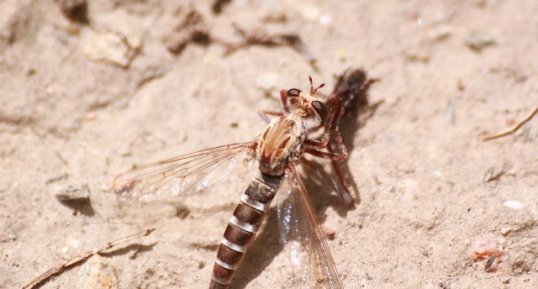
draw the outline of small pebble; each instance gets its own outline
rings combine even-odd
[[[495,39],[491,36],[481,31],[474,31],[467,37],[466,41],[466,45],[474,51],[477,52],[481,52],[484,48],[488,47],[493,46],[497,43]]]
[[[513,209],[517,210],[518,209],[522,209],[525,205],[522,203],[518,201],[512,200],[508,200],[503,203],[503,206]]]
[[[115,289],[119,288],[119,284],[116,269],[110,264],[102,257],[97,254],[89,259],[87,263],[83,265],[83,266],[79,272],[79,277],[76,284],[73,288],[86,289]]]
[[[458,79],[457,82],[457,87],[458,91],[464,91],[465,89],[465,85],[462,79]]]
[[[483,177],[483,181],[486,182],[490,182],[496,180],[497,180],[505,173],[503,172],[505,171],[499,170],[495,167],[491,167],[487,169]]]
[[[332,240],[331,241],[335,239],[336,235],[336,232],[334,231],[328,231],[327,233],[326,231],[326,236],[328,240]]]
[[[511,228],[507,227],[502,227],[501,229],[500,227],[500,232],[503,236],[507,236],[511,231]]]
[[[90,201],[90,190],[87,184],[63,184],[65,185],[60,185],[56,187],[55,196],[59,201],[71,201],[86,202]]]
[[[110,63],[122,67],[128,67],[135,56],[137,52],[137,48],[130,43],[126,37],[118,33],[107,32],[93,35],[86,43],[83,50],[86,56],[93,61],[101,61]]]

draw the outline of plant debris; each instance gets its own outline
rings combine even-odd
[[[227,56],[232,54],[238,50],[252,46],[279,47],[286,46],[291,48],[298,53],[302,55],[305,60],[310,64],[315,71],[318,71],[316,60],[299,35],[294,33],[287,33],[269,34],[261,29],[258,29],[248,32],[235,24],[232,24],[237,34],[242,38],[241,42],[234,44],[224,44],[228,47],[223,55]]]
[[[507,136],[512,134],[522,127],[523,125],[529,121],[537,114],[538,114],[538,106],[534,108],[534,109],[531,113],[520,122],[515,125],[511,128],[501,132],[490,135],[487,136],[483,138],[483,141],[488,141]]]
[[[73,267],[83,263],[91,257],[95,255],[100,255],[104,254],[109,253],[114,250],[119,246],[123,244],[131,241],[137,238],[145,237],[151,234],[156,228],[150,228],[141,232],[124,237],[107,243],[98,249],[84,253],[67,261],[61,263],[49,269],[35,278],[30,282],[23,286],[22,289],[31,289],[35,288],[48,280],[52,277],[60,274]]]
[[[182,52],[189,43],[194,43],[206,46],[211,42],[211,39],[207,25],[202,15],[193,8],[190,8],[181,18],[178,24],[174,27],[172,31],[163,37],[163,41],[167,49],[174,54],[178,54]]]

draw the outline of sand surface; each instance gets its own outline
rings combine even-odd
[[[88,1],[87,21],[69,20],[59,7],[76,1],[5,0],[0,2],[0,288],[20,288],[40,273],[65,260],[116,239],[154,226],[157,230],[147,238],[134,240],[129,247],[74,267],[43,284],[41,288],[207,288],[218,242],[244,186],[240,176],[209,192],[173,203],[121,206],[109,189],[112,175],[131,166],[226,143],[248,141],[266,126],[256,111],[279,109],[278,90],[293,87],[309,89],[307,75],[328,84],[321,92],[330,93],[336,75],[348,68],[361,67],[378,80],[369,90],[369,107],[357,116],[355,127],[344,132],[350,151],[349,164],[361,199],[354,210],[345,210],[332,191],[310,185],[317,214],[325,229],[336,234],[329,244],[345,288],[402,289],[538,288],[538,116],[512,135],[484,143],[482,136],[506,129],[526,116],[538,103],[538,2],[534,0],[412,1],[246,1],[232,0],[214,13],[211,1]],[[233,288],[285,288],[291,272],[284,249],[279,244],[273,215],[240,269]],[[307,56],[287,46],[246,46],[225,57],[226,43],[239,43],[241,39],[233,27],[234,23],[249,32],[258,29],[272,35],[287,34],[299,36],[320,70],[315,71]],[[70,191],[90,194],[91,207],[66,205],[56,195]],[[486,270],[487,260],[476,261],[474,253],[489,245],[500,255],[491,260],[493,269]]]

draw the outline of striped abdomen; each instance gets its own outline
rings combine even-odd
[[[217,257],[214,266],[212,279],[210,285],[210,289],[226,289],[230,283],[234,273],[247,249],[249,244],[254,238],[263,220],[263,218],[275,194],[280,182],[282,176],[272,176],[261,174],[257,178],[250,183],[241,200],[235,209],[227,227],[217,253]]]

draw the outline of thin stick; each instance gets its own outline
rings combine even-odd
[[[99,249],[87,252],[79,256],[73,258],[63,263],[57,265],[46,271],[35,278],[29,283],[23,286],[22,289],[32,289],[51,278],[51,277],[61,273],[65,270],[71,267],[81,263],[85,261],[91,257],[97,254],[101,254],[117,246],[130,241],[137,238],[147,236],[151,234],[156,228],[150,228],[141,232],[124,237],[107,243]]]
[[[507,136],[515,132],[520,128],[526,123],[532,119],[537,113],[538,115],[538,105],[526,118],[511,128],[505,131],[490,135],[483,138],[483,141],[488,141],[506,136]]]

